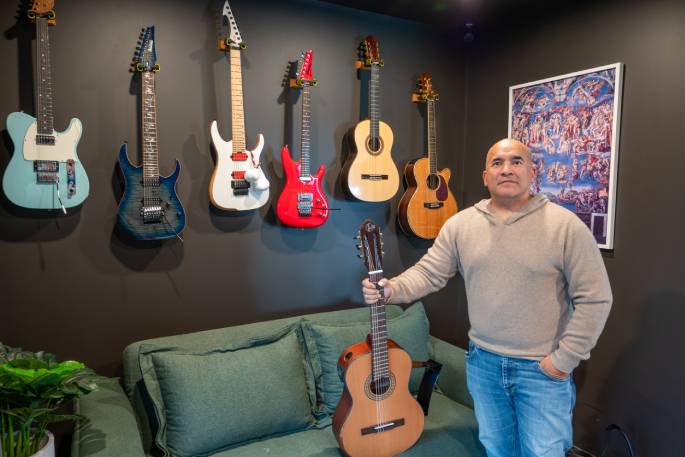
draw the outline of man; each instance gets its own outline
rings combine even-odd
[[[524,144],[510,138],[497,142],[488,152],[482,178],[492,197],[454,215],[445,223],[433,245],[418,263],[395,278],[380,280],[378,290],[367,278],[361,283],[365,302],[371,304],[384,297],[388,303],[409,303],[441,288],[458,270],[465,280],[470,320],[469,345],[467,356],[467,384],[474,402],[480,437],[489,457],[562,457],[572,445],[572,412],[575,401],[575,386],[570,374],[580,361],[587,359],[605,324],[613,300],[603,260],[591,232],[573,213],[551,202],[544,196],[529,194],[534,172],[530,151]]]

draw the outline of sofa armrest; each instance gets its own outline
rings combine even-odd
[[[473,401],[468,391],[466,383],[465,351],[458,347],[438,338],[431,336],[431,343],[433,351],[433,359],[443,365],[441,373],[438,379],[438,386],[449,398],[473,409]]]
[[[75,427],[72,443],[71,457],[145,457],[135,415],[128,399],[116,378],[102,378],[98,382],[98,390],[76,400],[75,405],[75,412],[85,417],[85,421]]]

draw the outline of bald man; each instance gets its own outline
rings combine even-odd
[[[467,385],[473,399],[480,437],[489,457],[562,457],[572,446],[572,412],[575,401],[575,387],[571,374],[580,361],[588,358],[605,324],[612,302],[612,295],[605,267],[593,235],[575,214],[551,202],[544,196],[529,193],[534,174],[531,154],[525,144],[505,138],[493,145],[488,152],[482,177],[491,197],[455,215],[445,223],[433,245],[417,264],[391,280],[381,279],[377,288],[366,278],[361,284],[366,304],[372,304],[381,299],[380,288],[387,303],[410,303],[441,288],[458,272],[464,277],[470,318],[469,345],[466,355]]]

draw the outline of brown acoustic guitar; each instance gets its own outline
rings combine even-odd
[[[439,97],[432,84],[432,77],[425,73],[420,76],[417,84],[419,92],[412,94],[412,101],[419,103],[426,103],[427,120],[428,156],[408,163],[405,168],[404,173],[406,189],[400,201],[398,215],[400,225],[405,233],[425,239],[432,239],[436,238],[443,224],[458,211],[457,203],[449,188],[448,183],[452,172],[447,168],[437,171],[437,142],[435,122],[436,115],[435,106]]]
[[[397,343],[387,337],[385,306],[382,300],[370,306],[371,316],[371,331],[366,340],[354,344],[344,350],[337,363],[344,373],[344,391],[333,418],[333,430],[342,452],[349,457],[391,457],[399,454],[412,446],[421,435],[424,425],[424,412],[409,391],[409,380],[412,364],[410,357]],[[369,272],[369,278],[375,285],[383,277],[382,262],[381,234],[378,226],[369,219],[362,223],[359,232],[359,249]]]
[[[369,94],[369,118],[358,123],[350,134],[353,139],[351,153],[343,168],[342,175],[343,188],[348,196],[364,201],[373,202],[379,202],[388,200],[395,196],[399,187],[399,173],[391,155],[391,150],[393,142],[393,133],[389,125],[381,120],[381,92],[380,71],[384,64],[380,57],[379,44],[373,36],[367,36],[361,45],[362,60],[357,62],[357,68],[362,69],[370,69]]]

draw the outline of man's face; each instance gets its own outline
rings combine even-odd
[[[483,183],[487,186],[492,198],[500,200],[517,201],[527,198],[534,175],[531,156],[526,146],[515,140],[506,139],[497,143],[489,150],[486,160],[486,167],[483,173]]]

